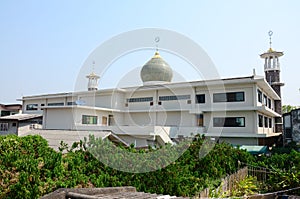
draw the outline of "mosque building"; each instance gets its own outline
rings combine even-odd
[[[264,62],[265,77],[254,74],[244,77],[183,82],[172,82],[173,74],[172,68],[163,58],[157,50],[152,58],[142,66],[140,76],[144,85],[130,87],[109,89],[98,89],[98,81],[100,77],[94,73],[87,75],[88,82],[87,91],[28,96],[22,98],[24,114],[39,114],[43,115],[42,129],[48,131],[52,130],[64,132],[75,132],[87,131],[94,134],[108,132],[129,145],[134,144],[138,147],[144,147],[150,145],[163,145],[185,137],[190,137],[197,134],[202,134],[220,142],[224,141],[236,145],[271,145],[275,143],[282,133],[281,106],[281,94],[280,69],[279,59],[284,53],[273,50],[271,46],[268,51],[260,55]]]

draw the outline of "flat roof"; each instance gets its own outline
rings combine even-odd
[[[268,84],[263,76],[252,75],[252,76],[225,78],[215,79],[201,80],[182,82],[170,82],[158,84],[134,86],[130,87],[118,88],[100,89],[96,91],[78,91],[62,93],[45,94],[41,95],[24,96],[22,100],[39,99],[47,98],[66,97],[72,97],[78,95],[102,95],[109,94],[117,92],[123,93],[134,90],[148,90],[165,89],[166,87],[173,88],[195,87],[200,86],[206,86],[208,87],[213,86],[217,86],[237,84],[244,84],[248,83],[257,84],[262,90],[270,95],[273,99],[277,100],[281,99],[276,93],[270,85]]]

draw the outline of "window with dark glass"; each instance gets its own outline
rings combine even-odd
[[[245,101],[244,92],[228,92],[226,93],[217,93],[213,94],[213,102],[236,102]]]
[[[196,97],[196,103],[205,103],[205,94],[197,94]]]
[[[171,96],[159,96],[159,101],[166,101],[181,100],[189,100],[191,98],[190,95],[175,95]]]
[[[26,110],[38,110],[38,104],[29,104],[27,105],[26,106]]]
[[[82,124],[97,124],[97,116],[83,115],[82,116]]]
[[[217,117],[213,118],[213,126],[216,127],[245,127],[245,117]]]
[[[141,97],[139,98],[129,98],[128,97],[127,102],[131,103],[140,102],[148,102],[153,101],[153,97]]]
[[[258,115],[258,121],[259,127],[263,127],[263,116],[262,115]]]
[[[272,109],[271,108],[272,106],[271,99],[268,98],[268,108]]]
[[[8,123],[0,123],[0,131],[8,131]]]
[[[49,103],[46,105],[51,106],[64,106],[64,103],[63,102],[59,102],[57,103]]]
[[[262,93],[258,88],[257,92],[258,96],[258,101],[262,103]]]
[[[269,128],[272,128],[272,118],[269,118]]]
[[[68,102],[67,103],[68,106],[73,105],[77,105],[76,102],[70,102],[72,101]]]
[[[264,117],[264,127],[267,128],[268,128],[268,117]]]
[[[263,104],[267,106],[267,101],[268,103],[267,96],[266,95],[263,95]]]

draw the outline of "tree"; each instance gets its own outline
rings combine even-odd
[[[282,112],[283,114],[286,113],[290,112],[295,109],[299,108],[300,107],[289,105],[283,105],[282,108]]]

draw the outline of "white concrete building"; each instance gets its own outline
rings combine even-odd
[[[92,132],[109,131],[129,144],[134,144],[139,147],[156,144],[162,145],[180,137],[189,137],[196,134],[200,134],[238,145],[272,145],[281,133],[276,131],[275,127],[280,121],[274,118],[280,118],[281,114],[275,111],[275,104],[282,99],[263,76],[254,75],[246,77],[229,78],[218,80],[209,80],[185,82],[171,82],[173,76],[171,67],[164,61],[157,51],[154,56],[144,65],[141,71],[141,78],[145,84],[140,86],[117,89],[97,89],[99,76],[93,73],[87,76],[88,80],[88,91],[29,96],[23,97],[23,112],[30,114],[43,114],[43,129],[50,130],[90,131]],[[278,56],[276,62],[279,66]]]

